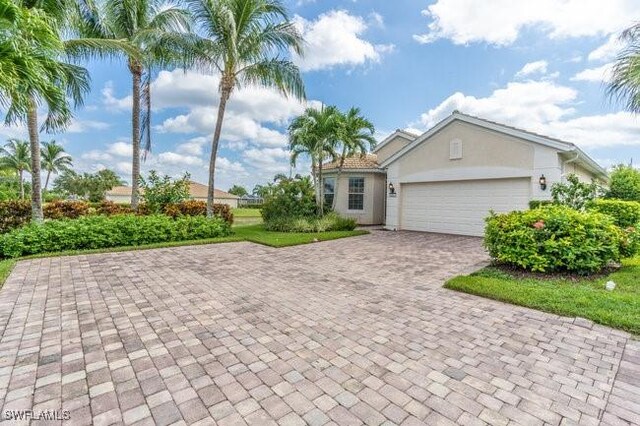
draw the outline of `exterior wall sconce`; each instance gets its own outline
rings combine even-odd
[[[547,183],[546,178],[543,173],[539,179],[539,182],[541,190],[545,191],[547,187]]]
[[[394,187],[393,183],[390,182],[388,186],[389,194],[391,195],[395,195],[396,193],[395,187]]]

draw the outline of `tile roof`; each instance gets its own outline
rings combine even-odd
[[[189,192],[191,197],[196,198],[207,198],[207,186],[193,181],[189,181]],[[115,186],[111,190],[107,191],[106,195],[111,196],[131,196],[131,187],[127,186]],[[237,196],[218,189],[214,189],[214,198],[235,199],[240,198]]]
[[[378,169],[379,167],[377,160],[377,155],[373,154],[368,154],[363,156],[357,155],[346,157],[344,162],[343,169]],[[323,163],[323,170],[327,170],[336,169],[339,167],[339,160],[333,162]]]

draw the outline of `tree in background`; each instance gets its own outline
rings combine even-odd
[[[70,169],[66,169],[54,182],[54,191],[88,200],[92,202],[99,202],[104,200],[106,192],[116,186],[125,184],[121,178],[113,171],[108,169],[104,169],[92,174],[88,173],[80,174]]]
[[[197,26],[197,32],[205,37],[201,44],[201,57],[210,63],[215,72],[220,74],[219,99],[215,129],[213,134],[209,167],[208,195],[207,200],[207,216],[213,217],[215,169],[219,142],[227,103],[234,89],[241,84],[275,88],[285,95],[292,95],[300,99],[305,99],[304,85],[298,68],[292,61],[282,58],[290,54],[290,50],[302,55],[303,41],[293,22],[289,19],[288,12],[280,0],[187,0]]]
[[[344,165],[345,159],[350,156],[357,155],[363,156],[376,146],[376,141],[374,137],[375,129],[373,123],[362,116],[359,108],[352,107],[346,114],[339,113],[338,133],[335,138],[337,146],[333,149],[340,152],[337,174],[335,183],[334,194],[338,194],[340,179]],[[333,196],[332,209],[335,209],[338,196]]]
[[[173,204],[182,202],[190,198],[189,187],[190,174],[185,173],[182,178],[174,180],[167,175],[161,177],[155,170],[151,170],[147,178],[140,177],[140,184],[143,200],[152,213],[161,213],[168,204]]]
[[[306,155],[311,159],[311,171],[313,179],[317,206],[319,214],[323,214],[324,197],[323,178],[323,162],[327,159],[336,159],[335,148],[338,136],[340,123],[340,112],[336,107],[330,106],[319,109],[307,108],[303,114],[292,121],[288,129],[289,135],[289,149],[291,153],[291,163],[294,167],[299,156]]]
[[[46,192],[49,183],[51,174],[58,174],[63,171],[71,168],[72,164],[72,160],[71,156],[67,154],[62,146],[57,144],[55,140],[42,143],[41,154],[42,169],[43,169],[47,172],[44,189]]]
[[[630,201],[640,201],[640,170],[634,168],[634,167],[620,164],[614,167],[610,174],[609,188],[606,193],[606,197]]]
[[[249,194],[246,188],[240,185],[235,184],[231,187],[228,192],[231,194],[241,197]]]
[[[252,195],[265,199],[273,195],[275,189],[275,185],[273,183],[269,182],[269,183],[262,185],[264,184],[256,184],[253,189],[252,191]]]
[[[612,76],[608,84],[607,92],[610,97],[618,101],[622,102],[627,110],[633,113],[640,113],[640,24],[636,24],[626,30],[621,34],[620,39],[625,45],[617,58],[613,67]]]
[[[20,198],[25,199],[24,180],[23,176],[25,171],[31,171],[31,159],[29,146],[29,142],[16,139],[10,139],[4,147],[0,149],[0,168],[7,169],[15,172],[19,180]]]
[[[150,123],[151,107],[151,74],[154,67],[167,66],[184,66],[189,63],[190,49],[194,47],[195,37],[190,32],[189,12],[173,4],[158,0],[136,0],[126,1],[114,0],[98,1],[86,0],[81,4],[85,5],[82,22],[80,24],[80,33],[84,36],[102,40],[118,41],[123,42],[121,52],[127,61],[132,83],[132,180],[131,206],[134,210],[138,208],[141,152],[141,142],[145,139],[144,153],[151,149]]]

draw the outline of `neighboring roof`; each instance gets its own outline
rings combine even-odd
[[[373,154],[368,154],[366,155],[357,155],[346,157],[343,166],[343,171],[356,170],[360,171],[367,170],[379,171],[379,166],[377,162],[377,155]],[[323,165],[323,171],[338,170],[340,161],[336,159],[336,161],[325,163]]]
[[[256,195],[250,194],[245,194],[238,199],[243,200],[261,200],[262,198]]]
[[[452,122],[457,120],[532,142],[553,148],[564,153],[576,153],[576,160],[580,161],[585,167],[597,175],[606,176],[606,170],[599,165],[582,150],[572,143],[549,137],[525,130],[462,113],[455,110],[452,114],[418,137],[405,147],[384,161],[380,166],[386,167],[409,152],[436,133]]]
[[[207,198],[207,186],[193,181],[189,181],[189,192],[191,197],[196,198]],[[115,186],[110,190],[106,192],[106,196],[131,196],[131,187],[127,186]],[[238,196],[231,194],[221,190],[215,189],[214,192],[214,198],[231,199],[235,199],[239,198]],[[141,188],[141,192],[143,192]]]
[[[416,139],[419,135],[407,131],[405,130],[397,129],[393,133],[384,139],[384,140],[377,144],[373,151],[376,152],[390,142],[398,137],[403,138],[410,142]]]

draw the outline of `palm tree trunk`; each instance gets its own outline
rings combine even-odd
[[[141,112],[140,99],[140,91],[142,71],[142,65],[136,60],[129,58],[129,66],[132,76],[132,164],[132,181],[131,206],[133,210],[137,210],[139,202],[139,189],[140,167],[140,116]]]
[[[52,171],[48,170],[45,182],[44,191],[47,191],[48,185],[50,178],[51,172]]]
[[[24,188],[23,175],[23,171],[21,168],[18,172],[19,182],[20,192],[20,196],[21,200],[24,200]]]
[[[29,108],[27,114],[27,120],[31,154],[31,174],[32,178],[31,199],[32,221],[37,222],[43,222],[43,216],[41,190],[41,172],[40,149],[37,110],[37,106],[33,95],[30,99]]]
[[[226,105],[231,93],[232,86],[228,83],[222,82],[221,95],[218,111],[215,129],[213,137],[211,151],[209,167],[209,173],[207,197],[207,217],[212,218],[214,214],[215,166],[220,136],[226,108]]]
[[[340,179],[342,172],[346,155],[346,145],[343,149],[340,159],[340,161],[336,177],[336,179],[334,187],[334,196],[332,202],[332,210],[335,210],[337,199],[339,185]]]
[[[323,216],[324,212],[324,187],[323,176],[322,158],[320,158],[319,161],[319,168],[318,166],[319,174],[319,204],[318,202],[319,212],[320,216]]]

